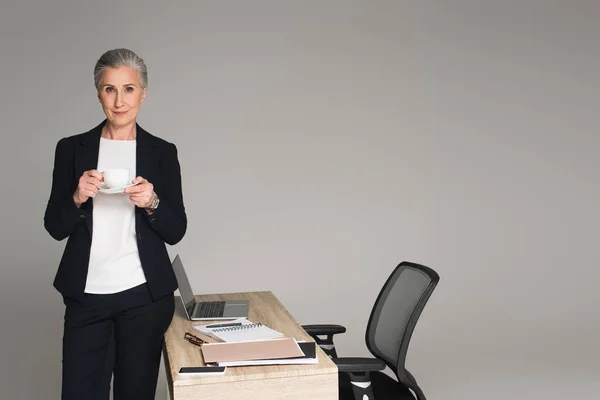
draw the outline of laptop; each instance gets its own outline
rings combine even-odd
[[[207,301],[197,301],[195,297],[182,263],[180,256],[178,254],[172,263],[173,269],[178,283],[180,295],[188,320],[218,320],[223,319],[248,318],[249,301],[245,300]]]

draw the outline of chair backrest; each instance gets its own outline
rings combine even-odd
[[[395,373],[399,381],[410,387],[417,386],[413,377],[405,368],[405,362],[410,340],[416,324],[425,305],[439,281],[439,275],[429,267],[404,261],[395,268],[382,288],[372,310],[366,330],[366,344],[370,352],[376,357],[383,360]]]

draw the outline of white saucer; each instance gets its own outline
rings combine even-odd
[[[129,184],[117,187],[112,188],[108,188],[104,187],[101,189],[97,191],[104,194],[112,194],[123,193],[125,188],[133,186],[135,186],[131,183]]]

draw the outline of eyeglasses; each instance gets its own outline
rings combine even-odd
[[[194,335],[187,332],[186,332],[183,338],[192,344],[199,346],[201,346],[204,342],[204,340]]]

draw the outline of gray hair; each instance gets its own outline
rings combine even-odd
[[[139,80],[142,88],[146,88],[148,83],[147,68],[144,60],[131,50],[123,48],[110,50],[103,54],[97,62],[94,69],[94,80],[96,89],[99,90],[101,85],[104,71],[109,68],[130,67],[135,69],[138,73]]]

